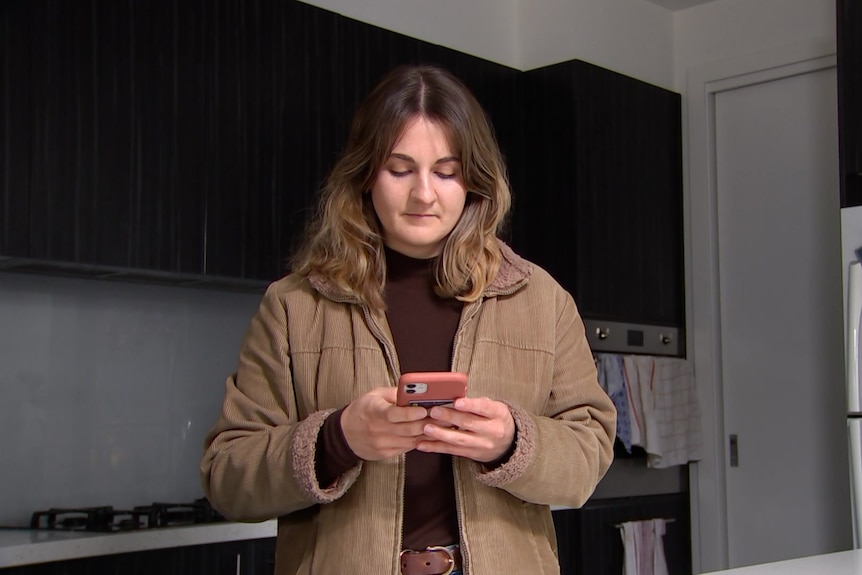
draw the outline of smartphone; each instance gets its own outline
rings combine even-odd
[[[410,372],[400,375],[398,386],[396,403],[400,406],[414,406],[431,407],[437,405],[447,405],[452,403],[455,399],[466,396],[467,380],[467,374],[459,372]]]

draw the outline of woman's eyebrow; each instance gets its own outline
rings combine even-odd
[[[417,163],[410,155],[394,152],[390,156],[390,158],[400,159],[401,160],[412,163]],[[456,162],[460,162],[459,158],[455,156],[447,156],[437,160],[434,165]]]

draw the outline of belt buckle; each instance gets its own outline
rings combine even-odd
[[[430,546],[426,548],[426,551],[441,551],[445,552],[448,556],[449,566],[448,570],[440,575],[450,575],[454,571],[455,565],[455,557],[453,552],[448,547],[442,546]]]
[[[428,546],[424,551],[442,551],[448,555],[449,566],[448,570],[440,575],[450,575],[454,571],[455,567],[455,557],[453,552],[448,548],[444,546]],[[406,553],[421,553],[413,550],[405,549],[399,552],[399,557],[404,555]]]

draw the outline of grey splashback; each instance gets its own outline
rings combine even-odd
[[[157,502],[183,502],[202,496],[198,475],[203,438],[219,413],[225,377],[235,369],[239,343],[261,295],[257,293],[240,293],[0,272],[0,457],[0,525],[25,524],[33,510],[55,507],[98,505],[130,506]]]

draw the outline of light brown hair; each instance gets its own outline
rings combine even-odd
[[[367,96],[354,116],[346,148],[330,172],[322,190],[317,211],[310,223],[304,242],[293,259],[293,271],[302,274],[317,272],[372,309],[382,310],[386,270],[382,231],[368,192],[405,128],[414,118],[423,117],[440,124],[447,133],[451,150],[460,159],[463,184],[468,192],[465,206],[458,223],[446,239],[441,253],[436,260],[435,274],[438,294],[464,301],[477,300],[499,270],[501,256],[496,238],[504,223],[511,204],[510,190],[504,162],[491,125],[482,107],[464,84],[446,70],[432,66],[403,66],[389,72]]]

